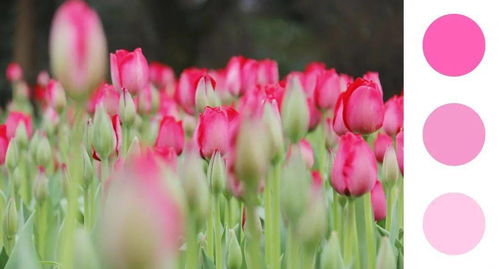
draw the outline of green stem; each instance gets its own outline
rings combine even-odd
[[[259,230],[259,226],[258,223],[259,221],[255,205],[248,205],[246,214],[247,218],[247,234],[249,253],[248,251],[249,257],[247,260],[247,264],[249,269],[257,269],[262,268],[261,263],[260,244],[260,240],[261,234]]]
[[[357,268],[358,262],[356,262],[354,257],[355,255],[355,250],[357,243],[357,235],[355,215],[355,203],[353,199],[349,199],[346,204],[346,209],[345,207],[347,220],[345,223],[345,228],[344,232],[346,232],[346,237],[344,240],[344,260],[346,265],[352,268]]]
[[[304,251],[304,269],[314,269],[315,267],[315,252],[313,251]]]
[[[94,189],[94,184],[92,181],[85,190],[84,201],[84,221],[85,227],[89,233],[92,231],[94,222],[95,200],[94,193],[95,187]]]
[[[47,226],[47,220],[48,222],[47,213],[49,202],[46,200],[41,203],[42,204],[37,204],[37,208],[36,212],[37,218],[37,248],[40,259],[45,259],[46,252],[45,249],[46,244]]]
[[[280,177],[281,167],[279,162],[273,169],[273,178],[271,182],[272,189],[271,196],[272,203],[271,216],[272,232],[271,236],[272,238],[271,247],[272,251],[271,264],[271,269],[278,269],[282,266],[280,265],[281,255],[281,245],[280,222],[280,182],[281,178]]]
[[[199,250],[199,248],[197,240],[197,227],[196,220],[194,216],[194,214],[190,214],[190,221],[187,223],[188,227],[187,244],[187,248],[186,259],[187,259],[185,268],[198,268]]]
[[[214,229],[214,225],[213,210],[214,210],[213,205],[213,199],[212,195],[210,195],[209,210],[209,214],[206,231],[206,249],[207,255],[210,259],[214,260],[214,237],[213,239],[214,234],[213,233]]]
[[[274,227],[272,213],[273,206],[272,191],[274,178],[273,180],[272,175],[272,171],[269,171],[269,175],[267,179],[264,191],[265,221],[265,260],[267,267],[274,268],[270,265],[272,265],[273,251],[272,247],[273,235],[273,229]]]
[[[290,225],[288,228],[287,238],[286,263],[286,268],[289,269],[302,268],[302,266],[300,266],[301,262],[299,243],[298,243],[296,238],[293,232],[293,227]]]
[[[222,269],[223,267],[222,250],[222,238],[220,232],[220,202],[219,197],[220,199],[220,194],[215,194],[213,201],[214,215],[215,220],[214,224],[215,254],[215,261],[216,269]]]
[[[374,229],[374,220],[371,201],[371,196],[368,192],[363,198],[364,206],[365,228],[366,229],[365,234],[366,238],[367,258],[367,269],[374,269],[376,262],[376,249]]]

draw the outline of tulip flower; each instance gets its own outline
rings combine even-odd
[[[12,62],[7,66],[6,73],[6,77],[8,81],[12,83],[15,82],[20,81],[23,77],[23,72],[22,68],[18,63],[14,62]]]
[[[179,79],[175,93],[175,99],[179,105],[183,108],[183,110],[189,114],[194,115],[195,109],[195,95],[199,80],[206,72],[206,69],[190,68],[184,70],[181,74]],[[211,82],[214,83],[214,81]],[[214,84],[211,85],[214,86]]]
[[[363,79],[370,81],[371,81],[376,84],[381,91],[382,91],[381,81],[380,81],[379,77],[379,73],[377,72],[373,72],[371,71],[364,74]]]
[[[335,107],[333,120],[332,122],[334,131],[335,131],[338,136],[341,136],[348,132],[348,130],[345,126],[344,119],[344,97],[345,97],[344,93],[340,95],[338,99]]]
[[[241,80],[242,73],[241,69],[245,61],[245,58],[241,56],[237,56],[231,58],[227,64],[226,69],[225,85],[229,92],[234,96],[239,96],[243,94],[242,87],[242,78]]]
[[[156,62],[151,62],[149,66],[149,73],[150,81],[161,91],[165,90],[170,93],[173,93],[176,83],[174,70],[170,66],[166,65]]]
[[[66,99],[65,92],[62,86],[58,81],[54,80],[51,79],[47,84],[46,91],[46,103],[58,111],[62,111],[62,109],[64,109],[66,105]]]
[[[132,52],[125,50],[118,50],[114,53],[110,54],[111,77],[114,86],[119,90],[125,88],[133,95],[137,94],[147,86],[149,79],[149,67],[146,59],[142,53],[141,48],[137,48]]]
[[[337,145],[339,138],[335,131],[334,130],[333,123],[333,119],[328,117],[324,123],[324,131],[326,146],[330,151],[332,149]]]
[[[98,105],[102,104],[109,116],[115,115],[119,113],[119,109],[120,91],[116,90],[113,86],[105,83],[102,83],[92,95],[89,101],[88,106],[88,111],[93,114],[95,111]]]
[[[298,144],[299,146],[302,157],[308,169],[310,169],[313,167],[314,161],[314,152],[310,143],[305,139],[301,139]]]
[[[387,207],[385,194],[383,188],[383,186],[379,180],[376,180],[376,182],[372,190],[371,191],[371,200],[373,211],[373,213],[375,221],[379,221],[385,219],[387,211]]]
[[[7,129],[5,124],[1,124],[0,127],[0,165],[2,165],[5,163],[6,155],[9,144],[9,139],[7,136]]]
[[[219,107],[213,108],[208,106],[200,116],[198,125],[196,131],[196,139],[201,155],[205,158],[210,158],[217,150],[222,155],[226,154],[229,148],[232,130],[233,131],[235,120],[238,114],[235,110],[229,107]]]
[[[123,89],[120,94],[119,99],[119,115],[123,122],[127,127],[131,126],[134,122],[137,114],[135,103],[132,98],[129,92],[125,89]]]
[[[214,90],[216,84],[214,79],[208,75],[204,73],[199,79],[196,84],[195,97],[195,107],[197,112],[202,112],[206,106],[216,107],[220,105],[220,101]]]
[[[56,79],[61,83],[71,98],[80,99],[87,97],[95,88],[100,83],[104,80],[106,74],[107,64],[107,45],[102,25],[97,13],[88,6],[84,1],[78,0],[70,0],[61,5],[57,10],[54,16],[50,33],[49,44],[51,70]]]
[[[294,77],[286,86],[286,90],[282,104],[281,111],[283,123],[283,128],[285,133],[292,142],[296,142],[304,136],[308,129],[310,121],[310,115],[309,108],[304,91],[298,78]]]
[[[383,123],[384,110],[383,97],[382,98],[383,93],[376,83],[359,78],[350,84],[347,90],[344,94],[343,106],[343,117],[345,125],[351,132],[363,134],[369,134],[381,128]]]
[[[32,129],[31,116],[27,115],[22,112],[15,111],[11,111],[8,115],[5,123],[6,127],[6,133],[9,140],[13,138],[16,134],[18,127],[21,123],[24,124],[24,127],[28,136],[29,137],[32,133]]]
[[[177,155],[180,155],[182,152],[184,144],[184,132],[183,127],[181,121],[176,121],[173,117],[169,116],[164,116],[161,121],[158,134],[156,139],[155,146],[155,150],[158,152],[165,152],[167,148],[173,148]]]
[[[269,59],[266,59],[259,61],[258,65],[257,76],[257,85],[273,84],[277,83],[279,79],[278,65],[276,61]]]
[[[375,183],[377,176],[377,166],[375,157],[367,142],[359,135],[351,133],[347,133],[340,138],[339,147],[335,157],[331,173],[331,183],[335,191],[342,195],[351,196],[360,196],[371,191]]]
[[[392,138],[386,134],[380,132],[377,136],[375,141],[374,144],[374,151],[376,158],[376,160],[380,163],[382,163],[385,155],[385,153],[388,147],[392,146]]]
[[[398,133],[403,126],[403,96],[394,96],[388,100],[385,104],[384,111],[383,130],[389,135],[393,137]]]
[[[381,178],[382,182],[385,186],[390,187],[394,186],[396,181],[398,178],[400,174],[400,172],[397,159],[396,152],[393,146],[390,145],[386,150],[383,160],[381,174]]]
[[[404,133],[403,129],[397,134],[396,139],[396,152],[397,160],[401,173],[404,174]]]
[[[331,69],[326,71],[318,76],[317,81],[315,92],[315,103],[317,107],[323,110],[328,109],[334,109],[336,105],[337,100],[342,91],[340,81],[340,76],[336,73],[335,69]]]

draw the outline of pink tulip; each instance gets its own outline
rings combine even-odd
[[[353,82],[353,78],[346,74],[339,74],[339,80],[340,90],[341,92],[345,92],[347,89],[349,84]]]
[[[32,127],[31,116],[27,115],[22,112],[15,111],[11,111],[8,115],[6,121],[5,126],[6,124],[6,133],[9,140],[15,137],[17,128],[21,122],[24,123],[27,133],[28,137],[30,137],[32,133]]]
[[[384,109],[383,99],[381,90],[376,83],[359,78],[350,84],[347,90],[344,94],[343,106],[343,117],[346,128],[352,132],[363,134],[370,134],[381,128],[383,123]]]
[[[114,134],[113,148],[114,150],[112,154],[110,155],[117,159],[120,155],[122,139],[121,124],[119,114],[116,114],[112,116],[109,116],[111,120],[112,125]],[[92,155],[93,158],[98,161],[101,161],[101,157],[99,156],[95,150],[93,150]]]
[[[177,102],[183,109],[183,110],[189,114],[194,115],[195,111],[195,94],[197,87],[198,82],[201,77],[206,74],[206,69],[190,68],[184,70],[181,74],[179,79],[175,93],[175,98]]]
[[[333,119],[331,118],[327,118],[324,124],[324,127],[325,141],[327,149],[331,151],[332,150],[335,148],[338,142],[339,137],[338,136],[334,130],[333,125]]]
[[[16,62],[12,62],[7,66],[6,73],[6,77],[9,82],[15,82],[21,80],[23,77],[23,71],[21,66],[17,63]]]
[[[6,154],[9,144],[9,139],[7,136],[7,129],[5,124],[1,124],[0,127],[0,165],[3,165],[5,162]]]
[[[336,73],[335,69],[331,69],[326,71],[319,75],[317,79],[317,83],[315,91],[315,102],[317,107],[323,110],[330,109],[334,109],[338,98],[341,93],[341,84],[339,75]]]
[[[239,96],[243,94],[242,85],[242,68],[246,59],[241,56],[236,56],[231,58],[227,64],[226,69],[225,85],[228,91],[234,96]]]
[[[310,143],[305,139],[301,139],[299,143],[299,147],[301,152],[302,157],[307,167],[310,169],[313,167],[314,163],[314,154],[313,149]]]
[[[385,103],[384,111],[383,130],[389,135],[393,137],[398,133],[403,126],[403,96],[396,96],[396,95],[391,98]]]
[[[111,116],[119,114],[119,106],[120,92],[115,88],[111,85],[104,83],[102,83],[92,95],[89,101],[88,106],[88,111],[93,114],[99,104],[103,104],[104,107],[107,113]]]
[[[134,102],[138,112],[141,114],[149,114],[152,110],[152,105],[153,99],[151,86],[150,85],[146,85],[142,90],[138,92],[134,99]]]
[[[167,152],[167,148],[172,148],[177,155],[180,155],[182,152],[184,144],[184,132],[183,127],[181,121],[176,121],[174,117],[168,116],[164,116],[161,120],[158,133],[155,144],[155,150],[158,152]]]
[[[42,86],[45,87],[47,86],[50,80],[50,77],[47,71],[43,70],[44,71],[39,72],[37,76],[37,84]]]
[[[165,91],[161,92],[160,93],[160,99],[158,111],[158,114],[163,116],[167,116],[167,115],[171,116],[175,118],[178,118],[179,113],[178,109],[177,104],[173,98],[168,95]]]
[[[344,93],[341,93],[339,97],[336,104],[334,112],[333,121],[333,128],[337,135],[341,136],[348,132],[348,130],[345,125],[344,120]]]
[[[235,110],[229,107],[207,107],[200,116],[198,125],[196,131],[196,138],[201,155],[205,158],[210,158],[218,150],[222,156],[228,152],[231,138],[235,130],[234,124],[238,114]]]
[[[114,53],[110,53],[111,78],[116,89],[120,90],[125,87],[132,95],[137,94],[147,86],[149,79],[149,67],[146,59],[142,53],[141,48],[136,48],[134,51],[130,52],[126,50],[118,50]]]
[[[317,108],[312,98],[308,98],[307,101],[308,108],[309,112],[309,124],[308,129],[310,130],[314,130],[318,125],[321,121],[322,115],[321,111]]]
[[[400,169],[402,174],[404,174],[404,131],[403,129],[397,134],[396,139],[396,152],[398,165]]]
[[[169,66],[156,62],[152,62],[149,66],[149,71],[150,81],[160,90],[165,90],[173,92],[176,83],[174,70]]]
[[[391,145],[392,147],[392,138],[384,133],[379,133],[376,138],[374,145],[374,151],[376,158],[378,162],[382,163],[384,158],[385,152]]]
[[[363,78],[366,80],[374,82],[378,87],[382,92],[382,88],[381,83],[379,77],[379,73],[377,72],[373,72],[371,71],[364,74]]]
[[[106,74],[107,64],[107,46],[105,36],[101,22],[96,12],[89,7],[84,1],[78,0],[70,0],[61,5],[56,12],[52,24],[49,43],[51,69],[53,74],[72,98],[78,98],[87,97],[95,88],[99,83],[103,82]]]
[[[323,180],[320,172],[318,171],[311,171],[311,186],[313,194],[315,194],[316,191],[318,191],[322,190],[323,184]]]
[[[257,85],[273,84],[277,83],[279,79],[279,75],[277,62],[273,60],[269,59],[266,59],[259,61],[257,75]]]
[[[387,210],[386,199],[385,194],[383,188],[383,186],[379,180],[376,180],[376,182],[372,190],[371,191],[371,200],[373,211],[373,213],[375,221],[379,221],[385,219]]]
[[[360,196],[371,191],[375,183],[377,176],[377,166],[375,157],[367,142],[359,135],[351,133],[347,133],[340,138],[339,147],[335,157],[331,173],[331,183],[333,187],[339,194],[349,196]]]

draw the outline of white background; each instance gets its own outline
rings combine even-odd
[[[404,89],[405,115],[405,267],[409,269],[419,268],[499,268],[499,201],[499,114],[499,6],[497,1],[473,0],[464,1],[458,0],[406,0],[404,8],[404,68],[405,82]],[[426,61],[422,48],[422,40],[427,27],[438,17],[453,13],[462,14],[471,18],[480,26],[485,36],[486,48],[484,57],[476,69],[469,74],[459,77],[447,77],[433,70]],[[480,154],[469,163],[459,166],[447,166],[434,160],[425,149],[422,136],[423,126],[428,115],[439,106],[448,103],[462,103],[474,109],[480,116],[485,126],[486,134],[485,144]],[[473,198],[482,207],[486,221],[484,236],[476,248],[463,255],[447,255],[433,248],[426,239],[422,228],[425,209],[436,197],[449,192],[461,192]]]

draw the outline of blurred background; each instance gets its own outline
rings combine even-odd
[[[173,67],[178,74],[184,68],[195,65],[212,68],[222,68],[231,56],[238,55],[259,59],[268,57],[278,61],[281,76],[292,70],[302,70],[306,64],[312,61],[321,61],[343,73],[360,76],[367,71],[379,71],[386,99],[401,92],[403,85],[403,0],[202,0],[86,0],[99,13],[107,36],[109,51],[122,48],[131,50],[140,46],[149,61],[160,61]],[[39,71],[48,68],[48,38],[52,17],[62,0],[1,0],[0,5],[0,101],[3,105],[10,96],[10,88],[4,76],[6,65],[13,60],[22,64],[27,80],[33,84]]]

